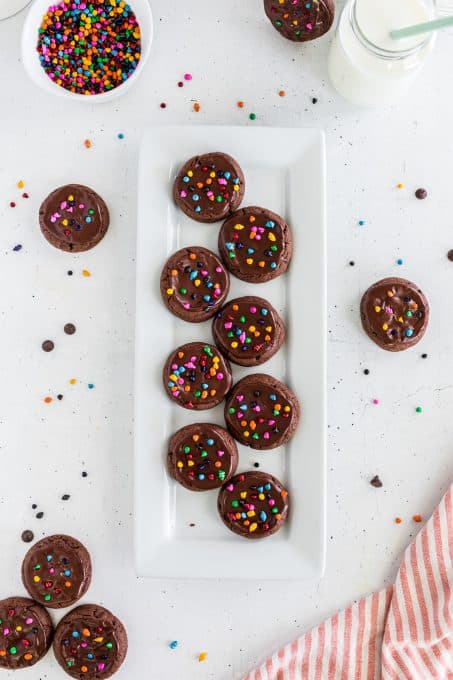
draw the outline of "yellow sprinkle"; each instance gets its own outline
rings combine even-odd
[[[69,201],[73,201],[74,200],[74,196],[73,195],[69,195],[68,198]]]
[[[235,184],[233,188],[234,188],[234,191],[237,191],[235,192],[239,191],[239,185]]]
[[[172,295],[173,293],[174,292],[172,288],[168,288],[166,291],[167,295]]]
[[[399,322],[402,323],[403,323],[404,320],[403,317],[400,316],[398,319]]]
[[[251,258],[247,258],[246,261],[248,265],[254,264],[253,263],[253,259]]]
[[[258,497],[261,500],[265,500],[265,495],[262,493],[260,493]]]
[[[254,532],[257,528],[257,523],[252,523],[249,528],[249,532]]]
[[[247,512],[247,517],[254,517],[256,515],[255,511],[251,510]]]
[[[70,384],[72,385],[76,384],[77,380],[75,378],[71,378],[69,381]]]
[[[381,307],[377,305],[374,308],[376,313],[379,313],[381,311]]]
[[[234,227],[235,230],[242,230],[244,229],[244,225],[240,224],[236,224]]]
[[[385,331],[389,330],[388,329],[388,324],[383,324],[382,329]]]
[[[35,575],[33,578],[33,581],[36,583],[40,582],[40,580],[41,580],[39,576]]]
[[[183,468],[183,464],[182,461],[178,461],[177,463],[177,467],[179,468]]]
[[[94,642],[98,643],[102,643],[104,638],[102,637],[98,637],[94,639]]]
[[[199,279],[195,279],[194,282],[195,287],[199,287],[201,284],[201,280]]]
[[[288,405],[284,407],[284,411],[286,412],[290,412],[291,409],[290,406],[289,407]]]
[[[403,183],[399,183],[395,186],[399,189],[401,189],[405,186],[404,185]]]
[[[82,275],[85,277],[90,277],[91,275],[91,273],[87,270],[83,269],[82,271]]]
[[[189,460],[187,461],[188,467],[192,467],[194,466],[194,462],[193,460]]]
[[[276,237],[273,232],[268,232],[268,239],[273,242],[277,241],[276,240]]]
[[[247,496],[247,492],[243,491],[245,492],[240,492],[240,495],[241,499],[245,499]]]
[[[24,182],[23,180],[19,180],[17,183],[17,188],[22,189],[24,186]]]
[[[193,177],[193,171],[189,170],[187,173],[187,174],[189,177]]]
[[[390,297],[393,297],[393,292],[391,291],[387,291],[387,295]]]
[[[16,631],[19,632],[23,631],[22,630],[22,625],[21,627],[20,625],[16,627]]]
[[[62,221],[62,225],[64,226],[68,226],[69,223],[67,219],[65,219]]]
[[[268,332],[272,332],[272,326],[268,326],[264,329]]]
[[[216,177],[216,173],[212,171],[210,174],[211,179],[212,178],[215,178]]]
[[[198,657],[198,661],[201,662],[205,661],[207,657],[207,653],[205,652],[201,652]]]
[[[253,333],[254,331],[255,333],[256,327],[252,325],[249,327],[249,331]]]
[[[247,431],[243,431],[243,436],[247,438],[249,437],[249,432]]]
[[[238,347],[238,343],[235,341],[234,340],[231,344],[231,346],[234,350],[235,349]]]

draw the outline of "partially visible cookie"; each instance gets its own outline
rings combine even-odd
[[[318,38],[327,32],[332,27],[335,11],[334,0],[264,0],[264,8],[267,16],[276,30],[285,38],[293,41],[304,42]]]
[[[202,410],[212,408],[221,402],[231,387],[232,382],[231,367],[215,346],[200,342],[193,342],[181,346],[170,354],[165,364],[163,372],[163,382],[167,393],[174,402],[187,409]]]
[[[170,475],[184,487],[194,491],[204,491],[219,487],[234,474],[238,463],[238,451],[235,441],[225,429],[217,425],[206,423],[195,423],[180,429],[171,437],[168,448],[167,464]]]
[[[235,476],[223,485],[218,497],[218,510],[222,520],[231,531],[245,538],[257,539],[272,535],[281,528],[288,516],[289,502],[288,492],[278,479],[267,473],[258,471],[249,471]]]
[[[226,357],[234,363],[244,366],[260,365],[269,359],[279,350],[285,339],[285,327],[282,320],[277,312],[269,302],[262,298],[255,296],[246,296],[228,301],[217,313],[213,321],[212,330],[215,343]]]
[[[109,224],[109,211],[103,199],[93,190],[87,186],[76,184],[70,184],[55,189],[43,202],[39,211],[39,221],[42,233],[51,244],[61,250],[71,252],[80,252],[88,250],[97,245],[106,234]]]
[[[292,238],[290,229],[283,218],[269,210],[259,207],[246,207],[237,211],[226,220],[220,229],[218,243],[219,251],[225,264],[231,273],[242,280],[252,283],[260,283],[273,279],[282,274],[287,270],[292,255]]]
[[[235,439],[244,445],[255,449],[266,450],[275,448],[286,443],[293,434],[298,424],[300,416],[300,407],[297,398],[289,388],[278,380],[266,374],[251,374],[242,379],[234,385],[228,395],[225,406],[225,419],[229,430]]]
[[[0,601],[0,668],[14,670],[27,668],[32,666],[43,658],[51,645],[53,633],[53,627],[51,619],[45,608],[30,599],[21,597],[11,597]]]
[[[403,278],[390,277],[379,281],[372,285],[364,294],[361,301],[360,310],[362,325],[366,333],[379,347],[392,352],[405,350],[420,342],[426,330],[429,318],[429,303],[422,291],[413,283]]]
[[[222,304],[229,292],[229,274],[217,256],[211,251],[205,248],[197,246],[191,246],[180,250],[173,254],[167,261],[162,271],[160,282],[161,295],[164,303],[171,312],[181,319],[191,322],[200,322],[212,317]]]
[[[65,535],[52,535],[39,541],[31,547],[25,556],[22,565],[22,577],[23,583],[30,596],[38,602],[49,608],[62,608],[70,606],[80,599],[87,591],[90,584],[92,571],[90,555],[84,546],[75,538]]]
[[[243,173],[237,161],[227,154],[219,152],[213,152],[191,158],[186,162],[178,173],[174,183],[173,194],[176,203],[186,215],[195,220],[208,223],[221,220],[238,208],[242,201],[245,189],[245,182]]]
[[[53,643],[53,649],[58,662],[68,675],[79,680],[103,679],[112,676],[121,666],[125,658],[128,646],[127,633],[121,621],[108,610],[100,606],[91,604],[77,607],[65,615],[57,627]]]

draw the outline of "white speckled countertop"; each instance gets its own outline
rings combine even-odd
[[[236,680],[275,647],[312,626],[349,601],[391,581],[401,552],[417,528],[411,515],[428,516],[453,477],[453,333],[453,265],[445,256],[453,244],[452,193],[453,137],[451,133],[451,32],[441,35],[434,55],[408,97],[401,104],[379,112],[355,110],[336,96],[326,81],[326,57],[330,36],[303,47],[281,39],[264,17],[260,1],[153,2],[157,36],[141,82],[123,99],[102,106],[78,105],[46,96],[26,79],[18,50],[23,14],[0,24],[2,83],[0,142],[0,345],[1,349],[0,474],[1,597],[21,593],[20,564],[26,548],[20,532],[31,528],[37,537],[59,530],[74,534],[89,546],[95,564],[94,579],[86,601],[102,602],[122,618],[129,632],[130,652],[117,680]],[[146,581],[135,576],[132,558],[132,512],[134,279],[137,155],[143,127],[156,122],[307,126],[326,128],[328,163],[329,328],[328,381],[329,407],[327,570],[321,582],[271,583]],[[371,282],[387,275],[405,276],[419,283],[431,301],[431,322],[424,340],[414,349],[395,355],[378,350],[360,330],[358,311],[359,295]],[[108,201],[114,219],[104,243],[87,254],[67,255],[48,246],[37,228],[37,211],[42,198],[54,187],[71,179],[93,185]],[[26,675],[37,680],[63,677],[51,654]],[[193,73],[193,81],[180,90],[176,84],[185,71]],[[47,337],[55,342],[55,351],[45,355],[40,345]],[[425,201],[415,200],[413,191],[421,185],[430,193]],[[71,321],[78,327],[75,336],[65,336],[62,326]],[[22,199],[15,183],[22,178],[30,199]],[[378,473],[385,486],[375,490],[368,481]],[[42,398],[60,393],[64,399],[47,405]],[[172,652],[167,643],[175,638],[181,645]],[[201,650],[209,653],[202,665],[196,659]],[[192,99],[201,103],[200,113],[192,112]],[[238,98],[247,102],[243,111],[235,107]],[[253,124],[247,118],[250,110],[258,116]]]

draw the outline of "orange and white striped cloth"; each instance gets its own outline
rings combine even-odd
[[[364,598],[279,650],[257,669],[248,674],[245,680],[453,680],[453,484],[430,519],[406,550],[394,585]]]

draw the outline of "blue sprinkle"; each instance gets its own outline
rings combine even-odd
[[[248,248],[247,251],[248,254],[252,254],[254,253],[254,249],[252,248]]]
[[[189,278],[192,282],[196,277],[197,279],[197,275],[198,275],[196,271],[192,271],[189,276]]]
[[[265,226],[268,228],[274,228],[275,226],[275,222],[271,220],[270,220],[266,222]]]
[[[91,660],[92,658],[93,660],[94,656],[92,653],[88,653],[87,656],[87,658]]]
[[[53,557],[52,559],[52,555],[48,555],[47,554],[46,559],[48,562],[52,561]]]
[[[402,265],[404,261],[402,260],[404,259],[399,258],[396,260],[396,264],[398,265]]]
[[[76,631],[75,631],[72,633],[72,637],[77,638],[79,637],[79,633]]]
[[[267,517],[267,515],[265,511],[261,511],[259,516],[261,521],[264,522],[266,521]]]
[[[209,302],[211,298],[210,296],[206,294],[206,295],[203,296],[203,300],[206,302]]]
[[[411,329],[407,329],[405,332],[406,337],[411,337],[413,334],[413,330]]]
[[[246,411],[248,407],[247,406],[246,404],[243,404],[240,406],[240,410],[245,411]]]
[[[199,195],[197,194],[193,194],[192,196],[192,200],[196,202],[197,201],[199,200]]]
[[[241,514],[241,518],[245,519],[247,516],[245,512],[242,512]]]
[[[178,645],[178,641],[176,640],[172,640],[174,641],[170,642],[169,647],[172,649],[176,649]]]
[[[94,388],[95,386],[94,384],[90,383],[88,383],[88,389],[90,389],[90,390]]]
[[[264,488],[267,492],[268,491],[272,488],[271,487],[270,483],[266,483],[264,486]]]
[[[270,265],[271,269],[275,269],[277,266],[278,265],[274,262],[273,261]]]
[[[71,576],[71,570],[67,569],[65,570],[64,571],[64,575],[68,577]]]
[[[200,206],[196,206],[195,208],[195,212],[199,213],[200,211],[201,213],[201,208]]]
[[[226,246],[227,250],[233,251],[234,249],[234,244],[231,242],[226,242]]]
[[[223,175],[226,180],[229,180],[231,176],[231,173],[228,171],[224,172],[224,175]]]
[[[258,488],[257,486],[257,489],[259,493],[263,493],[264,488],[263,486],[259,486]]]
[[[86,216],[88,217],[85,217],[85,222],[87,223],[91,223],[92,219],[90,216]]]
[[[13,251],[16,252],[20,251],[22,249],[22,245],[20,244],[18,244],[13,247]]]
[[[311,3],[307,2],[305,5],[306,9],[310,9],[311,5]]]
[[[364,226],[365,224],[365,220],[361,219],[358,221],[358,225],[360,226]]]
[[[208,446],[212,446],[214,444],[214,440],[211,438],[209,438],[206,443],[207,443]]]
[[[266,316],[268,314],[268,310],[266,308],[262,308],[261,310],[261,314],[262,316]]]
[[[122,133],[118,133],[118,139],[120,139],[120,140],[124,138],[124,134]]]
[[[233,184],[237,185],[238,183],[239,185],[239,178],[235,178],[234,180],[233,178]]]
[[[182,178],[185,183],[188,183],[189,181],[189,177],[187,176],[185,176]]]
[[[202,383],[201,387],[204,389],[208,389],[209,385],[206,383]]]
[[[271,401],[276,401],[277,398],[275,394],[271,394],[269,397]]]
[[[198,476],[199,481],[200,480],[204,480],[205,479],[205,475],[202,473],[201,472]]]

